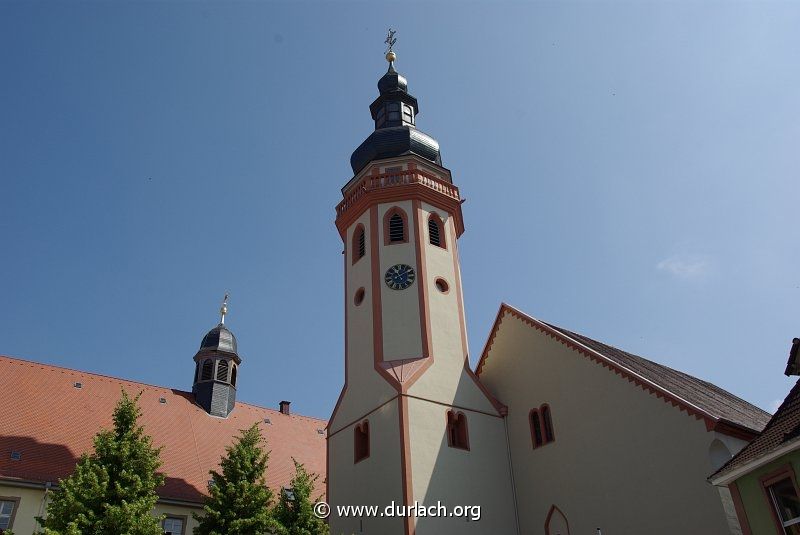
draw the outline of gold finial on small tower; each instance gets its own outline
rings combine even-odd
[[[388,47],[386,54],[386,59],[391,65],[396,59],[396,55],[394,51],[393,52],[393,47],[397,40],[395,37],[396,31],[389,28],[387,36],[385,43]]]
[[[223,302],[220,308],[220,324],[224,325],[225,317],[228,311],[227,306],[228,301],[229,297],[229,295],[226,291]]]

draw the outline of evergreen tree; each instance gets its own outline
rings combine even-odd
[[[46,519],[37,518],[46,535],[164,535],[159,522],[163,519],[152,516],[152,511],[158,499],[156,489],[163,484],[164,476],[155,472],[162,465],[159,456],[160,448],[154,448],[151,439],[137,423],[141,412],[137,404],[141,393],[132,399],[123,389],[122,396],[113,413],[113,430],[102,430],[94,437],[94,453],[82,455],[73,474],[59,481],[59,487],[48,506]]]
[[[295,467],[295,474],[291,482],[291,488],[283,491],[274,513],[276,519],[280,524],[279,535],[329,535],[329,527],[325,521],[319,518],[314,514],[312,496],[318,475],[311,476],[306,470],[304,465],[293,459]],[[318,501],[322,496],[317,496],[313,501]]]
[[[257,423],[246,430],[242,430],[239,439],[226,449],[227,453],[222,459],[220,465],[223,472],[210,471],[213,482],[210,486],[210,495],[206,500],[204,506],[204,515],[193,515],[200,525],[194,529],[194,535],[257,535],[274,533],[279,529],[271,514],[272,493],[266,484],[264,475],[268,461],[268,453],[262,449],[263,438]]]

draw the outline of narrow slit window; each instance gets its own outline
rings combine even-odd
[[[353,258],[353,263],[364,257],[366,252],[366,238],[364,226],[360,225],[356,229],[353,238],[352,252]]]
[[[544,443],[546,444],[554,441],[554,433],[552,423],[550,407],[544,404],[541,408],[541,413],[543,428],[543,433]]]
[[[447,412],[447,431],[448,445],[451,447],[460,449],[469,450],[469,446],[467,424],[466,415],[462,412],[456,412],[452,410]]]
[[[532,439],[533,447],[537,448],[543,445],[543,439],[542,426],[539,411],[535,409],[530,412],[530,422]]]
[[[404,226],[404,222],[402,217],[399,213],[395,213],[390,217],[389,224],[389,241],[393,243],[396,242],[403,242],[405,237]]]
[[[206,359],[203,363],[202,369],[201,376],[200,380],[204,381],[213,379],[213,361],[210,359]]]
[[[220,360],[218,364],[217,373],[217,380],[226,382],[228,381],[229,365],[226,360]]]
[[[368,421],[365,421],[355,427],[354,432],[354,462],[358,462],[368,457],[369,457],[369,425]]]
[[[428,223],[429,239],[429,243],[438,247],[445,248],[443,223],[437,215],[433,214],[429,218]]]
[[[231,371],[231,385],[235,387],[236,386],[237,372],[237,366],[234,364]]]

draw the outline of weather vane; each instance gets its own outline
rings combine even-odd
[[[220,324],[224,324],[225,316],[227,313],[227,305],[229,297],[228,291],[227,293],[226,291],[223,302],[220,308]]]
[[[386,59],[390,64],[390,68],[396,58],[396,54],[393,50],[393,47],[397,40],[395,37],[396,31],[389,28],[387,36],[385,43],[388,46],[386,54]]]
[[[396,33],[396,31],[389,28],[386,40],[385,41],[385,45],[386,43],[388,47],[387,52],[388,53],[393,51],[393,47],[396,42],[397,39],[394,37]]]

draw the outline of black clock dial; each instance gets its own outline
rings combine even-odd
[[[386,271],[384,279],[387,286],[394,290],[402,290],[407,288],[413,284],[416,276],[413,268],[405,264],[397,264],[392,266]]]

